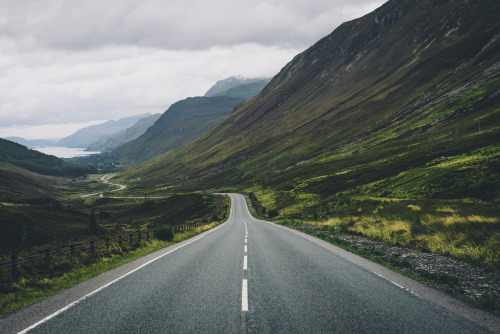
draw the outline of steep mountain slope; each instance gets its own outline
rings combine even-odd
[[[55,176],[68,176],[75,177],[84,175],[96,171],[91,166],[84,166],[62,160],[62,159],[33,150],[29,149],[24,146],[4,139],[0,139],[0,162],[6,162],[26,169],[36,173]]]
[[[123,145],[112,151],[109,155],[111,159],[115,159],[126,165],[133,165],[147,160],[176,148],[196,138],[201,134],[208,130],[226,116],[228,115],[232,108],[242,101],[242,99],[233,97],[220,96],[218,97],[194,97],[176,102],[142,135],[138,138]]]
[[[151,116],[151,114],[144,114],[115,120],[111,120],[104,123],[91,126],[81,129],[69,136],[63,138],[58,141],[57,146],[80,148],[86,148],[101,140],[101,137],[105,138],[118,132],[126,129],[132,126],[143,117]]]
[[[463,0],[431,1],[393,0],[364,17],[345,23],[304,52],[298,55],[278,73],[260,94],[240,106],[227,118],[210,131],[190,144],[128,171],[124,175],[142,188],[177,186],[188,188],[218,187],[258,181],[284,189],[299,188],[304,191],[322,194],[332,194],[393,178],[405,172],[438,164],[436,159],[467,155],[484,148],[488,152],[478,164],[467,166],[480,174],[473,192],[466,183],[457,193],[452,190],[442,196],[477,197],[481,189],[488,189],[484,198],[497,198],[499,156],[500,54],[500,4],[494,0],[476,1]],[[466,177],[466,172],[453,170],[455,180]],[[442,183],[448,177],[445,170],[437,177]]]
[[[91,151],[108,152],[128,142],[137,138],[147,131],[146,130],[156,122],[161,115],[162,114],[155,114],[150,116],[144,117],[138,120],[134,125],[113,135],[101,137],[102,138],[88,147],[87,146],[87,151]]]

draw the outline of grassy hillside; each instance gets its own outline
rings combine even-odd
[[[173,195],[169,198],[157,199],[116,199],[93,197],[80,198],[79,194],[105,192],[110,188],[99,181],[100,175],[92,175],[78,180],[66,178],[43,176],[6,163],[0,163],[0,255],[39,246],[67,245],[71,241],[76,241],[91,237],[93,233],[89,226],[90,214],[94,213],[101,235],[113,235],[146,229],[153,229],[161,225],[179,225],[190,222],[223,220],[227,210],[227,202],[222,196],[195,194]]]
[[[61,176],[78,177],[95,171],[93,167],[81,165],[65,161],[59,158],[29,149],[24,146],[4,139],[0,139],[0,162],[6,162],[29,170],[40,174],[56,176]]]

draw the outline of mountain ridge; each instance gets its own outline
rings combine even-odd
[[[306,169],[305,165],[320,161],[320,157],[342,155],[347,166],[358,161],[353,155],[363,151],[386,164],[386,168],[371,172],[372,182],[396,175],[406,169],[420,166],[425,159],[477,149],[484,140],[494,140],[498,135],[496,130],[499,80],[499,25],[495,17],[500,7],[493,1],[442,1],[438,2],[390,1],[377,10],[359,19],[347,22],[300,54],[284,67],[257,96],[236,108],[231,115],[195,141],[180,149],[127,172],[129,179],[141,174],[138,186],[146,187],[160,177],[165,185],[190,184],[191,189],[264,181],[276,184],[278,179],[301,178],[293,170]],[[463,148],[454,147],[461,132],[472,133],[477,117],[489,119],[490,129],[469,142],[463,140]],[[384,156],[383,150],[390,145],[396,146],[395,154],[409,154],[408,147],[415,147],[415,157],[405,162]],[[324,173],[328,164],[318,163],[306,173],[312,176]],[[279,170],[283,177],[273,174],[270,170]],[[434,135],[442,138],[440,143],[432,139]],[[331,177],[329,184],[340,177]],[[389,159],[394,159],[390,170]],[[425,152],[425,145],[432,148]]]
[[[86,151],[91,151],[108,152],[128,142],[137,138],[144,133],[145,133],[148,128],[153,125],[156,121],[161,115],[160,113],[140,118],[135,124],[112,135],[107,136],[103,136],[100,140],[95,142],[91,145],[86,148]]]
[[[143,117],[151,116],[150,112],[145,114],[137,115],[119,119],[117,120],[110,120],[100,124],[90,126],[80,129],[71,135],[61,139],[57,142],[57,146],[77,148],[86,148],[103,139],[111,135],[115,134],[132,126]]]

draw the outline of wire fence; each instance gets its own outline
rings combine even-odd
[[[53,258],[57,257],[66,258],[66,264],[62,265],[58,263],[57,271],[67,271],[76,262],[82,264],[95,262],[96,259],[114,254],[121,253],[140,247],[144,242],[149,243],[156,235],[155,230],[148,230],[124,235],[119,235],[111,238],[107,237],[103,239],[86,241],[88,242],[70,244],[69,247],[53,250],[48,248],[36,254],[22,257],[18,257],[17,253],[12,253],[9,260],[5,259],[0,262],[0,280],[6,282],[5,272],[10,270],[11,281],[16,282],[25,274],[29,276],[38,275],[43,272],[46,275],[50,275],[55,271]],[[203,222],[190,223],[171,227],[174,234],[187,232],[204,225],[210,224],[210,221]],[[86,257],[82,258],[82,253],[86,253]]]

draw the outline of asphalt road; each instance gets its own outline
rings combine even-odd
[[[230,217],[226,223],[191,240],[164,250],[82,284],[6,318],[0,320],[0,332],[7,333],[30,329],[29,333],[425,333],[479,333],[496,332],[499,328],[498,318],[470,308],[451,298],[321,241],[270,223],[251,218],[242,196],[232,194],[232,208]]]

